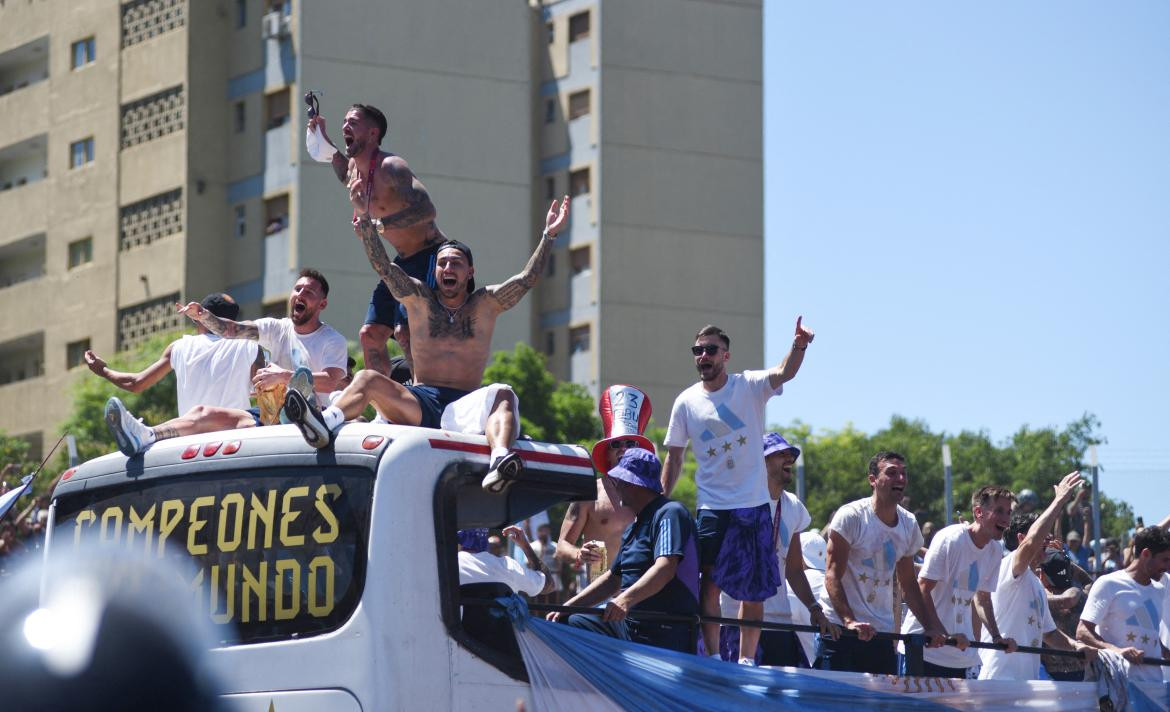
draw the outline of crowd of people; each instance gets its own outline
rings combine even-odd
[[[636,387],[615,384],[604,391],[599,405],[607,434],[591,451],[598,477],[595,501],[571,504],[555,539],[548,523],[530,533],[511,526],[493,538],[482,529],[459,533],[461,586],[499,585],[550,602],[597,609],[596,613],[549,612],[548,619],[604,635],[748,665],[785,665],[888,674],[908,671],[909,649],[878,633],[920,634],[926,642],[923,671],[930,676],[1011,679],[1075,679],[1097,655],[1134,663],[1131,677],[1161,676],[1156,667],[1138,665],[1143,657],[1165,656],[1170,521],[1138,531],[1124,555],[1114,541],[1089,552],[1085,491],[1076,472],[1055,483],[1053,501],[1041,512],[1036,494],[984,486],[972,496],[969,520],[925,533],[904,503],[911,470],[903,454],[883,450],[858,467],[872,495],[840,506],[819,532],[802,502],[787,491],[799,448],[764,427],[764,405],[797,375],[815,334],[797,317],[791,349],[771,369],[730,372],[731,336],[714,325],[703,326],[689,346],[699,380],[677,396],[669,416],[662,459],[644,432],[652,412],[649,399]],[[197,333],[171,342],[155,362],[136,374],[114,371],[91,350],[84,357],[92,372],[133,393],[177,373],[178,417],[150,426],[133,417],[118,397],[109,398],[104,416],[121,452],[138,457],[157,441],[189,434],[290,422],[314,448],[331,448],[339,428],[372,406],[381,421],[485,435],[491,454],[482,487],[491,494],[506,490],[524,467],[513,448],[519,433],[519,400],[508,384],[481,385],[497,316],[519,303],[545,270],[550,251],[569,218],[570,200],[552,201],[537,248],[521,271],[500,283],[476,289],[473,250],[441,233],[428,191],[401,157],[379,149],[389,124],[377,108],[355,103],[344,116],[342,149],[331,142],[313,104],[306,143],[313,158],[330,164],[349,193],[355,231],[378,278],[360,337],[366,368],[353,374],[342,335],[320,319],[328,304],[329,280],[314,268],[301,269],[288,299],[288,317],[239,320],[239,306],[225,293],[177,307],[196,324]],[[688,446],[696,462],[697,512],[669,499],[679,480]],[[1081,654],[1051,663],[1016,647],[1041,645]],[[815,625],[817,637],[751,625],[764,620]],[[743,625],[705,621],[696,635],[686,620],[697,614]],[[524,552],[525,565],[503,554],[505,538]],[[389,338],[403,346],[403,362],[388,359]],[[979,640],[998,646],[977,651],[969,643]]]

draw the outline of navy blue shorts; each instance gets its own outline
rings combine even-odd
[[[255,427],[259,427],[263,425],[260,416],[260,412],[258,407],[251,407],[246,410],[253,418]]]
[[[420,405],[421,413],[421,420],[419,424],[422,427],[440,429],[442,413],[447,405],[470,393],[464,390],[442,387],[422,385],[407,385],[404,387],[413,394]]]

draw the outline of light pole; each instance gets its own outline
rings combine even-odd
[[[1092,514],[1093,536],[1094,542],[1099,541],[1101,537],[1100,518],[1100,496],[1098,478],[1098,458],[1096,445],[1092,445],[1089,449],[1089,456],[1092,478]],[[1100,559],[1101,552],[1094,549],[1094,554]],[[1103,547],[1091,542],[1092,546],[1090,548],[1096,547],[1097,550]]]
[[[797,478],[796,482],[797,488],[797,497],[802,503],[806,503],[806,485],[805,476],[804,453],[804,448],[802,448],[796,460],[796,466]]]
[[[942,455],[944,467],[945,516],[946,525],[952,524],[953,514],[952,469],[952,465],[951,452],[948,444],[944,443],[942,446]]]

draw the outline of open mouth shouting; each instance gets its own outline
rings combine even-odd
[[[458,284],[458,279],[455,275],[446,274],[440,276],[440,286],[445,289],[452,290],[456,288]]]
[[[308,304],[303,300],[295,297],[290,300],[290,315],[294,322],[302,322],[307,319]]]

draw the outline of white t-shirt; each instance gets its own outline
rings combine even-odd
[[[1044,634],[1056,629],[1043,584],[1029,566],[1017,577],[1012,576],[1013,562],[1019,550],[1004,555],[1000,564],[997,583],[992,599],[999,631],[1002,636],[1014,639],[1019,645],[1037,647],[1042,645]],[[978,679],[1021,680],[1038,680],[1041,665],[1040,656],[1025,653],[1007,654],[1001,651],[983,649],[978,651],[982,664]],[[992,642],[989,631],[983,626],[980,639],[984,642]]]
[[[493,555],[488,552],[471,553],[464,551],[458,551],[459,581],[460,585],[483,583],[503,583],[514,591],[524,593],[530,596],[538,595],[545,586],[545,577],[542,572],[526,568],[510,557]]]
[[[1121,647],[1137,647],[1148,657],[1162,657],[1159,642],[1159,636],[1166,593],[1162,583],[1156,582],[1143,586],[1137,583],[1127,571],[1121,570],[1099,577],[1091,588],[1080,619],[1094,623],[1099,637],[1111,644]],[[1134,665],[1130,669],[1130,679],[1146,681],[1159,681],[1163,678],[1157,666]]]
[[[314,372],[320,372],[330,368],[346,369],[348,352],[345,337],[324,322],[311,334],[298,334],[291,319],[260,318],[254,322],[257,327],[260,345],[269,351],[272,364],[292,371],[301,366],[307,366]]]
[[[255,362],[258,351],[256,343],[249,340],[227,339],[211,334],[183,336],[171,344],[170,363],[176,375],[178,412],[182,415],[199,405],[247,410],[250,406],[249,395],[251,389],[251,365]]]
[[[700,381],[685,390],[674,401],[665,440],[666,447],[685,447],[689,441],[698,466],[695,477],[697,489],[697,509],[726,510],[759,506],[770,501],[762,445],[765,406],[770,397],[781,394],[782,388],[771,389],[767,370],[729,374],[726,384],[715,393],[708,392]]]
[[[992,592],[996,590],[1003,550],[999,541],[992,540],[981,549],[975,546],[966,524],[958,523],[942,528],[934,537],[925,557],[918,578],[934,580],[938,584],[932,589],[931,595],[938,617],[947,632],[952,635],[960,633],[974,641],[971,604],[978,591]],[[952,646],[924,649],[924,660],[937,665],[954,668],[967,668],[980,663],[978,651],[972,647],[963,652]],[[902,633],[923,633],[924,627],[910,611],[902,624]],[[899,642],[899,651],[904,653],[904,645]]]
[[[880,632],[894,632],[893,587],[895,583],[897,562],[904,558],[913,556],[923,544],[922,534],[914,515],[899,506],[897,510],[897,522],[889,527],[877,517],[870,497],[845,504],[838,509],[825,531],[838,533],[850,546],[848,562],[842,583],[844,594],[857,620],[871,624]],[[819,598],[827,617],[839,625],[843,625],[842,618],[833,610],[827,591]]]
[[[773,522],[775,522],[777,506],[781,500],[779,530],[773,529],[773,533],[778,535],[776,541],[777,553],[782,580],[778,591],[764,602],[764,619],[785,622],[789,622],[791,611],[789,602],[787,580],[784,576],[787,552],[793,536],[805,530],[811,522],[811,518],[806,508],[795,495],[782,491],[780,500],[770,501],[770,510]],[[731,598],[725,593],[720,593],[721,617],[730,618],[738,618],[739,602]],[[804,609],[802,603],[799,608]]]

